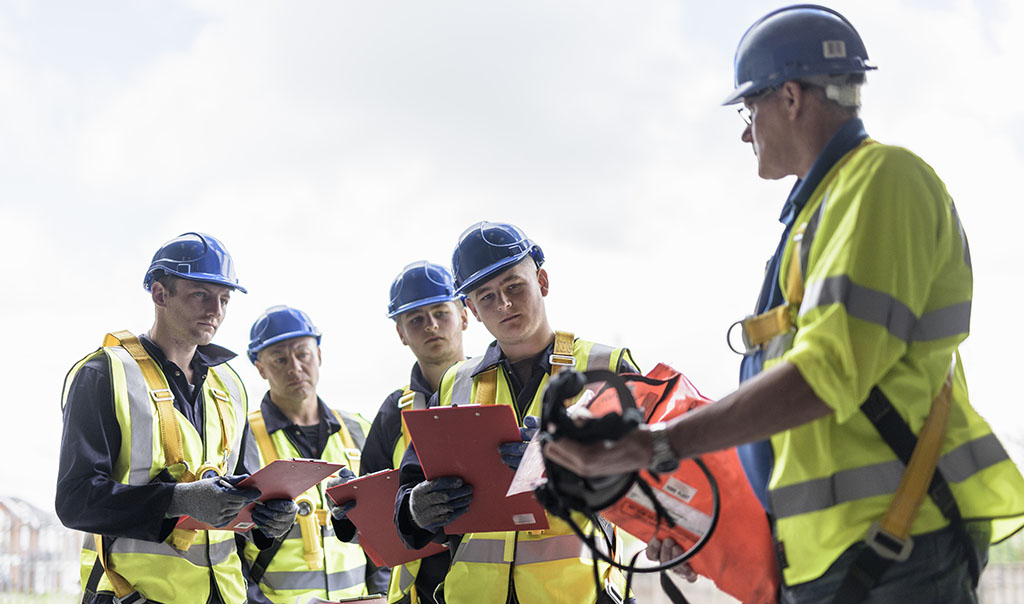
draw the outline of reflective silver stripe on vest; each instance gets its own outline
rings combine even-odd
[[[778,519],[821,510],[850,501],[879,495],[895,493],[905,468],[901,461],[894,460],[841,471],[831,476],[770,490],[769,494],[773,512]],[[990,433],[960,446],[941,457],[937,464],[949,483],[958,483],[995,464],[1008,459],[1008,455],[994,434]]]
[[[483,360],[483,356],[471,359],[457,366],[454,379],[453,378],[452,392],[450,404],[455,405],[466,405],[472,403],[473,374],[479,366]]]
[[[408,593],[415,581],[416,576],[412,574],[405,565],[400,565],[399,568],[399,584],[398,582],[399,589],[403,594]]]
[[[237,551],[237,546],[233,538],[207,545],[198,544],[194,545],[185,552],[175,549],[168,544],[124,538],[119,538],[114,540],[113,544],[110,550],[110,554],[153,554],[185,559],[196,566],[209,566],[221,564]],[[210,553],[208,559],[207,554],[208,548]]]
[[[598,369],[605,370],[609,369],[611,362],[611,356],[615,349],[606,345],[594,343],[588,353],[586,369],[589,370]],[[617,368],[610,368],[614,371]]]
[[[421,392],[414,391],[413,394],[411,409],[413,410],[417,410],[426,409],[428,401],[425,394]]]
[[[95,552],[96,551],[95,544],[94,535],[90,533],[85,533],[83,539],[82,549]]]
[[[516,548],[516,565],[548,562],[560,560],[580,558],[584,551],[585,547],[576,534],[545,538],[541,540],[533,541],[519,541]]]
[[[795,336],[795,330],[791,330],[773,338],[765,345],[763,357],[764,361],[783,356],[792,346],[793,340]]]
[[[267,571],[261,582],[275,590],[305,590],[324,589],[324,573],[320,571]],[[365,579],[365,564],[360,566],[333,573],[327,574],[327,583],[330,591],[347,589],[363,583]]]
[[[918,320],[906,305],[886,293],[853,283],[848,276],[842,275],[827,278],[813,283],[808,287],[799,312],[801,318],[814,308],[839,303],[844,306],[848,315],[885,327],[894,336],[905,342],[916,341],[928,341],[968,333],[971,303],[967,301],[926,313]]]
[[[478,563],[508,564],[509,562],[504,559],[505,539],[490,539],[473,537],[460,543],[453,559],[453,564],[457,562]]]
[[[153,423],[155,419],[155,408],[146,383],[139,365],[124,348],[111,346],[108,350],[118,357],[124,368],[130,418],[131,457],[128,480],[129,485],[144,485],[149,483],[154,465],[153,454]]]
[[[243,400],[233,370],[227,367],[221,368],[210,367],[210,371],[214,372],[228,390],[228,394],[235,409],[235,413],[238,423],[235,427],[235,444],[240,443],[241,437],[247,418],[247,410],[243,405]],[[225,466],[228,472],[232,472],[236,468],[240,452],[237,446],[233,446]],[[209,410],[210,405],[204,405],[204,414]],[[207,394],[204,390],[204,402]],[[208,380],[205,384],[209,386]]]
[[[349,413],[344,411],[338,411],[342,419],[349,432],[352,437],[357,449],[362,450],[366,439],[366,435],[363,428],[362,424]]]
[[[548,562],[559,560],[579,558],[584,554],[585,545],[574,535],[562,535],[534,541],[521,540],[516,544],[515,561],[517,565]],[[481,538],[473,538],[460,544],[452,562],[509,564],[504,555],[506,541]]]

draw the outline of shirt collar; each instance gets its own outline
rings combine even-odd
[[[510,369],[510,363],[496,340],[489,345],[485,352],[481,361],[477,368],[472,375],[474,377],[491,369],[500,364],[505,364],[506,368]],[[546,372],[551,373],[550,357],[553,351],[554,343],[554,338],[546,349],[537,355],[538,362],[538,366]]]
[[[206,368],[222,364],[236,357],[235,353],[223,347],[213,344],[198,346],[190,364],[194,370]],[[162,367],[170,363],[161,348],[145,333],[138,337],[150,354]]]
[[[852,118],[844,123],[824,147],[812,165],[805,178],[797,180],[786,201],[779,218],[780,222],[788,226],[791,225],[823,178],[837,161],[868,137],[862,121],[858,118]]]
[[[292,426],[295,423],[288,419],[272,400],[268,390],[261,403],[261,411],[268,434],[272,434],[278,430]],[[332,434],[340,429],[340,425],[334,415],[318,395],[317,399],[319,420],[322,423],[326,422],[328,429],[328,434]]]

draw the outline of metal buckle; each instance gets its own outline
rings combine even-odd
[[[399,400],[397,406],[400,408],[408,406],[414,403],[415,396],[416,392],[410,391],[409,393],[402,396]]]
[[[755,353],[759,348],[752,345],[747,336],[746,332],[742,327],[744,323],[755,315],[749,315],[735,322],[727,329],[726,339],[728,347],[735,353],[744,356],[748,356]],[[736,326],[741,326],[740,332],[741,338],[745,351],[738,350],[733,345],[731,335]]]
[[[555,365],[570,367],[574,367],[576,362],[574,357],[570,355],[566,355],[556,354],[552,353],[549,358],[549,363],[554,366]]]
[[[214,388],[209,389],[214,398],[226,402],[230,402],[230,396],[225,392],[221,390]]]
[[[358,449],[352,448],[350,449],[345,449],[345,454],[347,458],[351,461],[360,460],[361,458],[361,451]]]
[[[165,389],[149,390],[149,393],[152,399],[156,403],[170,401],[174,401],[174,396],[169,388],[163,388]]]
[[[144,604],[149,601],[142,594],[137,591],[133,591],[122,598],[115,596],[113,598],[113,604]]]
[[[913,539],[909,535],[906,539],[902,539],[882,529],[879,523],[875,522],[869,528],[865,537],[865,543],[879,555],[883,558],[899,562],[904,561],[908,559],[913,548]]]

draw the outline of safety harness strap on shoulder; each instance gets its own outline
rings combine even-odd
[[[977,585],[981,570],[973,546],[948,483],[937,466],[951,407],[953,370],[952,366],[939,395],[933,401],[930,412],[920,433],[917,437],[877,386],[860,407],[886,443],[906,466],[898,488],[882,520],[871,527],[865,539],[867,545],[852,563],[834,599],[834,604],[855,604],[864,600],[870,590],[892,563],[905,560],[909,557],[913,543],[909,530],[927,493],[947,519],[967,558],[973,585]]]
[[[138,364],[157,412],[162,448],[164,452],[166,468],[184,463],[182,435],[176,420],[173,404],[174,397],[158,364],[152,359],[136,336],[126,330],[106,334],[103,341],[103,347],[111,347],[118,346],[127,351]],[[190,470],[186,469],[185,474],[191,476]]]
[[[260,410],[254,410],[248,414],[249,424],[255,441],[262,457],[264,466],[280,458],[266,428],[265,421]]]
[[[398,401],[397,405],[401,419],[401,434],[405,448],[407,448],[411,442],[411,438],[402,413],[405,409],[417,410],[426,408],[426,397],[412,390],[410,385],[406,385],[403,389],[403,392]]]

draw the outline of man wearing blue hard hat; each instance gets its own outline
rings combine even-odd
[[[551,375],[566,367],[632,372],[637,371],[628,350],[576,339],[572,333],[551,329],[544,304],[550,285],[541,248],[513,224],[482,221],[469,227],[461,236],[453,256],[453,272],[457,294],[465,295],[468,307],[496,339],[481,356],[454,365],[445,372],[430,405],[503,404],[514,407],[524,441],[501,445],[502,461],[516,469],[528,442],[536,431],[543,391]],[[604,592],[595,585],[595,570],[588,549],[563,520],[548,514],[549,528],[542,531],[468,534],[449,538],[453,561],[442,586],[445,603],[502,604],[509,602],[556,602],[589,604],[622,600],[622,586],[611,581],[608,565],[600,565]],[[417,548],[443,537],[443,528],[472,506],[472,489],[458,477],[448,476],[426,481],[412,445],[402,460],[395,521],[406,544]],[[580,515],[574,520],[588,532],[590,524]],[[478,387],[485,382],[494,384],[494,388]]]
[[[149,332],[136,337],[126,330],[105,335],[102,347],[74,365],[65,380],[63,396],[64,422],[55,508],[64,525],[87,533],[83,549],[81,573],[85,603],[136,602],[239,604],[246,602],[246,585],[233,531],[177,529],[175,525],[186,515],[214,527],[228,524],[244,506],[261,496],[257,489],[239,489],[234,485],[256,468],[247,467],[245,453],[250,437],[246,423],[247,397],[237,373],[226,363],[236,355],[211,342],[221,324],[233,290],[244,292],[235,275],[233,260],[219,240],[207,234],[190,231],[166,243],[156,252],[142,283],[154,302],[155,320]],[[272,500],[257,504],[251,515],[257,528],[247,535],[261,547],[267,547],[293,523],[297,507],[291,500]]]
[[[390,393],[381,405],[368,434],[363,456],[362,473],[367,474],[398,468],[410,440],[401,418],[401,411],[408,409],[423,409],[436,391],[444,371],[454,363],[464,360],[462,335],[468,324],[467,312],[455,290],[451,275],[443,266],[420,260],[405,266],[391,284],[387,316],[394,320],[399,340],[412,351],[416,359],[407,384]],[[443,579],[451,562],[447,552],[391,568],[390,583],[387,587],[389,602],[434,604],[434,592]]]
[[[261,550],[248,542],[244,550],[249,576],[249,603],[281,603],[304,602],[314,599],[330,600],[365,595],[367,566],[364,552],[358,545],[335,538],[334,529],[328,518],[335,506],[326,493],[327,488],[354,478],[360,470],[361,451],[369,425],[359,414],[329,408],[317,394],[321,361],[321,333],[304,311],[281,305],[267,309],[252,325],[247,356],[270,386],[259,408],[249,414],[249,423],[259,454],[259,467],[277,459],[301,458],[318,459],[344,464],[338,476],[315,485],[297,499],[299,509],[296,525],[271,547]]]
[[[748,479],[771,520],[781,569],[783,603],[916,602],[973,603],[989,544],[1004,539],[1024,526],[1024,480],[986,423],[970,405],[958,346],[968,336],[972,293],[972,268],[967,239],[950,195],[932,168],[910,151],[871,140],[858,116],[864,73],[873,69],[860,35],[846,18],[826,6],[797,5],[770,12],[752,25],[740,41],[735,58],[735,88],[723,104],[742,103],[742,141],[751,145],[762,179],[797,178],[782,210],[783,235],[766,273],[754,315],[735,324],[742,337],[741,388],[716,403],[665,425],[643,426],[609,449],[559,441],[546,448],[548,457],[582,475],[597,475],[653,466],[737,445]]]

